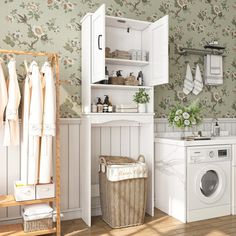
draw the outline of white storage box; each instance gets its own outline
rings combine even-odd
[[[35,186],[33,185],[25,185],[19,181],[16,181],[14,184],[14,196],[16,201],[21,201],[34,200],[35,198]]]
[[[36,199],[52,198],[55,197],[55,187],[53,183],[49,183],[51,184],[40,184],[36,185]]]

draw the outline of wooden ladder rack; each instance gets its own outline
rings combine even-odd
[[[0,49],[0,54],[28,55],[33,56],[42,56],[46,57],[50,60],[55,67],[56,87],[56,184],[55,182],[56,188],[56,194],[55,198],[33,200],[21,202],[17,202],[14,200],[14,196],[10,195],[0,195],[0,207],[4,207],[17,206],[42,203],[51,203],[55,201],[56,207],[56,226],[52,229],[25,233],[22,228],[21,224],[4,225],[0,226],[0,236],[4,236],[9,235],[14,236],[18,236],[31,235],[29,236],[38,235],[44,235],[54,233],[58,236],[62,235],[61,234],[61,230],[60,207],[60,131],[59,122],[60,114],[59,109],[60,87],[61,83],[69,81],[59,79],[59,58],[58,54],[54,53],[42,52],[24,51],[10,50]]]

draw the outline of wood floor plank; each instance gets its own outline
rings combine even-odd
[[[114,229],[110,228],[107,224],[102,221],[101,217],[92,217],[92,227],[88,228],[84,222],[80,219],[76,220],[62,222],[62,235],[71,236],[236,236],[236,216],[227,216],[206,220],[194,222],[189,223],[185,224],[175,219],[156,209],[154,217],[146,216],[144,224],[140,226],[124,228],[120,229]]]

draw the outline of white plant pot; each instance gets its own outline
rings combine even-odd
[[[139,103],[138,106],[138,112],[141,113],[145,113],[146,111],[146,103]]]

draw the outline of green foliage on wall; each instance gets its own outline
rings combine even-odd
[[[236,28],[236,19],[235,15],[236,5],[234,0],[163,0],[159,1],[153,0],[60,0],[4,0],[0,2],[0,19],[2,23],[0,34],[0,47],[4,48],[20,50],[57,51],[60,55],[60,67],[61,79],[68,79],[72,80],[72,85],[63,85],[61,95],[61,117],[78,117],[80,113],[81,51],[80,41],[81,31],[80,19],[87,13],[95,11],[102,3],[106,3],[106,13],[109,15],[119,16],[143,20],[154,21],[166,14],[170,14],[170,84],[155,88],[155,111],[158,117],[166,117],[171,107],[178,102],[185,104],[189,103],[197,98],[204,107],[203,112],[204,117],[236,117],[236,88],[235,84],[236,76],[235,44]],[[187,62],[189,62],[194,73],[196,63],[199,63],[201,70],[203,70],[203,56],[192,56],[184,57],[176,53],[176,49],[179,45],[202,48],[206,41],[214,40],[218,40],[221,45],[227,46],[226,54],[228,55],[224,59],[224,84],[221,86],[204,86],[203,90],[198,96],[190,95],[187,96],[182,93],[183,84]],[[22,79],[24,73],[20,64],[18,67],[18,73]]]

